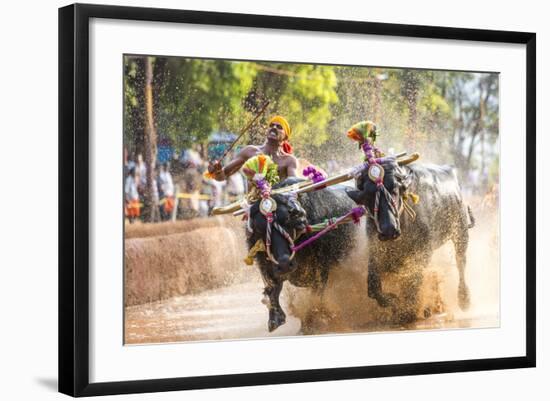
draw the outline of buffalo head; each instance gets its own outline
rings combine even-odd
[[[281,274],[287,273],[295,269],[295,265],[292,260],[293,252],[291,248],[292,245],[285,236],[279,229],[281,228],[294,240],[302,233],[306,230],[307,220],[306,213],[297,200],[291,196],[283,195],[272,195],[271,199],[276,202],[276,208],[273,212],[273,221],[271,224],[271,245],[269,251],[271,254],[270,260],[276,264],[276,273]],[[249,226],[251,230],[249,239],[249,243],[254,244],[258,239],[263,240],[266,244],[268,225],[268,219],[260,210],[260,201],[256,201],[251,207],[249,216],[250,220]]]
[[[403,201],[402,196],[406,191],[411,181],[411,175],[402,167],[398,165],[397,161],[393,158],[385,158],[378,164],[369,166],[362,171],[356,181],[356,190],[351,190],[347,191],[347,195],[358,204],[364,205],[373,221],[378,233],[379,240],[389,240],[398,238],[401,233],[401,228],[399,216]],[[378,209],[376,209],[376,200],[378,197]]]

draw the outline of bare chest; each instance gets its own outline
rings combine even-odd
[[[261,154],[266,154],[271,157],[271,158],[275,164],[276,163],[278,167],[278,173],[281,180],[287,178],[288,174],[287,175],[287,170],[289,163],[289,157],[276,154],[275,155],[271,155],[267,153],[260,148],[255,152],[254,156]]]

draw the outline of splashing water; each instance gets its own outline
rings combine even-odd
[[[419,294],[418,322],[402,325],[394,323],[392,308],[383,308],[367,295],[367,270],[366,243],[359,246],[351,257],[333,270],[322,299],[305,289],[297,289],[289,286],[285,288],[284,296],[288,298],[292,313],[312,326],[305,329],[308,334],[329,333],[362,332],[425,329],[494,327],[499,325],[499,262],[497,214],[493,211],[478,219],[478,226],[470,230],[470,241],[467,255],[466,282],[469,287],[471,296],[471,307],[465,312],[458,307],[458,278],[453,245],[449,242],[435,252],[429,265],[424,271],[422,283]],[[384,291],[400,294],[410,277],[409,272],[383,273],[382,280]],[[317,320],[314,315],[320,312]]]
[[[257,338],[272,336],[283,336],[411,330],[494,327],[499,325],[499,275],[497,214],[492,211],[478,219],[478,225],[471,230],[466,275],[471,294],[471,308],[467,311],[461,311],[457,302],[458,275],[455,264],[453,247],[450,242],[437,251],[425,272],[420,294],[420,305],[417,322],[406,326],[394,324],[390,308],[382,308],[367,296],[367,278],[366,241],[360,241],[354,253],[331,272],[328,285],[322,299],[307,289],[297,288],[285,282],[281,301],[287,313],[287,323],[272,333],[267,332],[267,308],[260,302],[263,288],[259,272],[254,267],[234,266],[237,270],[227,285],[211,289],[197,287],[185,294],[156,302],[126,307],[125,343],[129,344]],[[388,273],[382,278],[385,290],[399,293],[401,283],[406,281],[408,275]],[[225,266],[225,273],[230,274],[231,267]],[[198,286],[205,285],[199,281],[193,281]],[[223,266],[217,266],[222,274]]]

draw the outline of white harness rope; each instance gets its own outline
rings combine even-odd
[[[268,257],[274,264],[279,265],[278,261],[274,257],[271,251],[271,235],[272,231],[271,227],[273,226],[286,240],[289,244],[290,248],[292,252],[290,256],[289,261],[293,259],[295,255],[295,251],[293,250],[294,244],[294,240],[288,233],[279,223],[275,222],[272,217],[270,219],[268,216],[267,224],[265,245],[265,249]]]
[[[294,241],[302,233],[297,234],[295,229],[294,232],[294,239],[278,222],[274,221],[273,211],[264,211],[261,206],[260,202],[260,211],[264,216],[267,222],[265,239],[263,241],[263,246],[258,243],[260,240],[253,246],[245,260],[246,264],[252,264],[252,260],[257,252],[265,251],[270,261],[279,266],[279,262],[275,258],[271,250],[272,227],[279,232],[288,243],[291,250],[290,261],[294,258],[296,252],[294,250]],[[245,199],[241,206],[245,212],[247,217],[246,229],[251,235],[253,232],[250,215],[251,205]],[[276,206],[275,200],[270,197],[270,192],[266,191],[262,196],[263,200],[269,200]],[[296,194],[289,194],[287,197],[291,200],[298,202]]]

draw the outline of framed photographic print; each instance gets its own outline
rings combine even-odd
[[[535,366],[535,42],[535,33],[497,31],[271,16],[77,4],[59,9],[59,391],[74,396],[84,396],[531,367]]]

